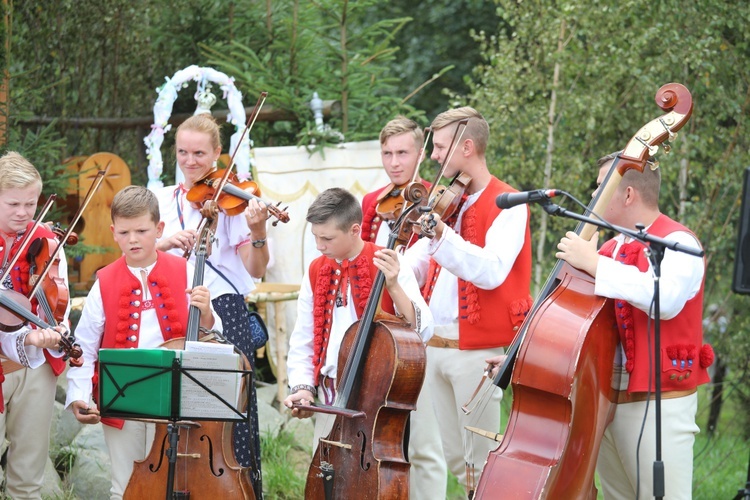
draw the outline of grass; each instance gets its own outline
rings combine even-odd
[[[747,420],[738,398],[728,391],[717,430],[710,437],[705,430],[710,394],[707,386],[702,386],[699,391],[698,422],[702,432],[696,437],[694,465],[693,494],[694,500],[732,499],[746,484],[750,455],[750,439],[745,437]],[[297,445],[289,433],[282,431],[278,437],[263,437],[263,461],[264,489],[267,499],[302,499],[304,495],[304,484],[310,459],[310,450]],[[464,491],[453,476],[449,474],[447,500],[459,500],[467,498]],[[510,408],[510,397],[505,397],[502,404],[502,421],[506,423]]]

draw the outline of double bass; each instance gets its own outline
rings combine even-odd
[[[194,422],[184,421],[176,424],[179,428],[176,441],[170,440],[167,423],[157,423],[152,449],[144,460],[135,462],[132,475],[123,496],[125,500],[161,499],[176,500],[219,498],[252,500],[256,498],[249,476],[249,469],[241,467],[235,459],[231,422],[209,421]],[[196,245],[193,287],[203,284],[205,266],[212,237],[214,217],[207,217],[208,223],[204,225]],[[199,341],[200,310],[196,306],[190,305],[186,337],[169,340],[162,345],[168,348],[181,350],[185,348],[185,341]],[[244,371],[250,371],[249,363],[243,355]],[[166,463],[168,458],[174,461],[172,468]]]
[[[493,382],[504,388],[509,380],[513,388],[512,408],[506,431],[498,448],[490,454],[480,477],[474,498],[597,498],[594,475],[598,452],[604,431],[614,415],[616,392],[613,387],[612,368],[619,340],[612,301],[594,294],[594,278],[559,260],[544,288],[520,329],[508,352],[508,358]],[[660,88],[656,95],[656,104],[667,113],[642,127],[616,158],[590,209],[593,213],[603,213],[623,174],[630,169],[643,170],[650,156],[656,155],[659,145],[673,138],[689,119],[692,112],[692,99],[688,90],[680,84],[672,83]],[[590,239],[596,229],[593,225],[579,225],[576,232],[585,239]]]
[[[305,493],[305,499],[386,499],[409,498],[409,465],[404,452],[404,445],[407,420],[416,403],[424,378],[426,362],[426,352],[422,340],[411,326],[390,315],[379,313],[379,305],[385,282],[385,275],[380,270],[375,278],[367,304],[359,321],[350,326],[346,332],[339,351],[336,396],[333,406],[313,404],[305,407],[295,403],[294,408],[335,415],[331,432],[319,440],[308,472]],[[402,212],[389,239],[387,247],[392,249],[395,245],[400,224],[417,205],[415,204]]]

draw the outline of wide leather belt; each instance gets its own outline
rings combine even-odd
[[[617,403],[620,404],[646,401],[647,399],[654,400],[655,398],[655,393],[642,392],[628,393],[625,391],[619,391],[617,399]],[[696,392],[698,388],[693,388],[691,389],[676,391],[667,391],[661,393],[661,399],[671,399],[688,396]]]
[[[459,341],[456,339],[448,339],[434,334],[426,344],[428,346],[442,348],[459,348]]]

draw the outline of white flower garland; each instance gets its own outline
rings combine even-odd
[[[229,77],[225,74],[208,67],[200,67],[193,65],[176,72],[171,78],[165,77],[166,83],[157,89],[158,97],[154,105],[154,123],[151,127],[152,131],[144,140],[149,161],[148,171],[148,188],[153,190],[164,186],[160,179],[163,171],[163,162],[160,149],[165,135],[172,128],[168,122],[179,90],[188,86],[190,79],[198,82],[199,89],[205,86],[206,82],[216,83],[223,92],[223,98],[227,100],[228,109],[227,122],[236,126],[236,132],[232,135],[230,143],[230,154],[237,150],[237,145],[244,129],[246,118],[245,110],[242,104],[242,93],[234,86],[234,79]],[[237,175],[242,181],[250,178],[250,138],[245,135],[235,157],[235,162]],[[206,111],[201,107],[200,102],[196,114]],[[196,94],[196,101],[199,96],[200,90]]]

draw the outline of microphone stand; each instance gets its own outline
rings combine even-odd
[[[654,277],[654,343],[655,377],[655,458],[653,466],[653,490],[655,498],[660,499],[664,498],[664,465],[662,461],[661,430],[661,380],[659,375],[661,371],[660,340],[660,292],[661,264],[666,248],[698,257],[703,257],[704,253],[702,250],[673,241],[654,236],[647,233],[643,224],[637,224],[638,231],[610,224],[602,219],[597,219],[571,212],[551,202],[547,198],[538,202],[544,210],[550,215],[566,217],[596,226],[614,230],[626,236],[648,245],[645,251],[652,266]]]

